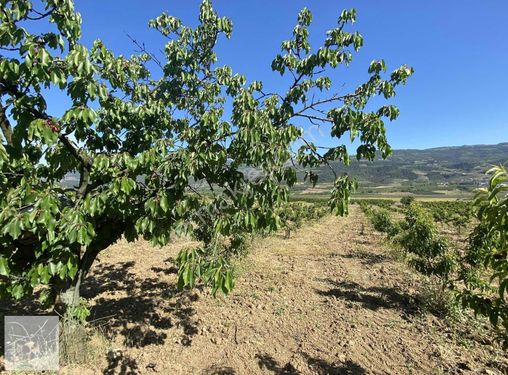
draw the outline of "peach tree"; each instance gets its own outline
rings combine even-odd
[[[280,222],[276,210],[288,200],[289,188],[296,182],[296,172],[290,161],[309,170],[307,177],[315,183],[317,178],[310,169],[337,160],[350,163],[346,142],[358,140],[357,158],[374,159],[378,151],[385,158],[391,151],[385,135],[384,119],[394,120],[400,112],[390,104],[367,111],[366,104],[376,95],[389,99],[413,72],[405,65],[387,74],[384,60],[374,60],[368,68],[368,79],[351,92],[333,93],[332,73],[350,62],[363,43],[360,33],[347,31],[355,21],[355,10],[341,12],[336,26],[326,33],[322,46],[312,49],[309,43],[310,10],[302,9],[290,39],[284,41],[271,66],[273,71],[291,81],[286,92],[266,92],[261,81],[250,81],[227,66],[218,66],[215,48],[218,38],[232,36],[232,21],[217,14],[208,0],[201,3],[198,26],[192,29],[165,12],[148,23],[167,40],[160,55],[153,54],[138,43],[139,51],[129,57],[117,55],[98,39],[91,46],[81,45],[81,17],[71,0],[42,0],[43,9],[36,9],[30,0],[0,0],[0,123],[3,137],[0,146],[0,295],[5,298],[30,296],[36,287],[47,301],[58,299],[67,306],[78,305],[80,284],[100,252],[123,237],[129,242],[144,238],[161,247],[177,235],[194,235],[203,245],[179,254],[180,286],[191,286],[197,281],[209,284],[214,291],[228,292],[234,286],[229,258],[239,235],[276,230]],[[328,202],[333,213],[344,214],[355,181],[345,175],[337,176]],[[311,142],[300,127],[305,122],[322,125],[336,144],[324,150]],[[48,96],[67,98],[68,108],[60,113],[54,113]],[[72,172],[80,177],[75,186],[62,185],[62,180]],[[245,171],[256,171],[255,179]]]

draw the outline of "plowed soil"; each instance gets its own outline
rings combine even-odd
[[[135,244],[118,243],[103,254],[88,278],[83,294],[92,300],[92,319],[103,327],[112,342],[110,351],[101,364],[63,370],[82,374],[321,374],[502,374],[508,370],[508,359],[503,351],[469,324],[452,323],[422,310],[416,297],[425,280],[392,256],[382,237],[371,228],[358,208],[354,207],[347,218],[327,217],[305,226],[287,239],[278,235],[254,241],[249,255],[239,261],[236,287],[230,296],[213,298],[205,288],[178,293],[173,260],[181,246],[190,246],[191,242],[179,241],[162,249],[154,249],[142,241]]]

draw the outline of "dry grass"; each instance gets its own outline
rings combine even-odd
[[[95,374],[102,373],[102,370],[107,367],[107,360],[108,354],[112,352],[111,344],[104,333],[100,326],[86,325],[86,326],[78,324],[64,322],[60,340],[60,363],[61,369],[59,374]]]

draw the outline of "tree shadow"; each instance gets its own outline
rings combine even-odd
[[[120,335],[124,337],[124,346],[140,348],[149,345],[163,345],[167,338],[166,330],[176,327],[182,328],[183,332],[181,343],[187,346],[191,345],[193,336],[198,333],[197,323],[194,319],[195,311],[191,304],[198,299],[198,295],[190,291],[179,292],[175,284],[164,281],[158,278],[141,278],[130,270],[134,266],[134,262],[123,262],[115,264],[97,265],[92,274],[88,276],[83,285],[82,295],[87,298],[95,298],[95,304],[91,309],[91,321],[98,322],[105,327],[106,334],[110,337]],[[102,293],[108,293],[107,298],[101,296]],[[160,303],[161,299],[165,302]]]
[[[152,267],[151,270],[157,273],[163,273],[167,275],[176,274],[178,273],[178,269],[175,265],[175,260],[173,257],[169,257],[163,262],[169,264],[170,264],[170,266],[165,268],[161,267]]]
[[[301,373],[289,362],[283,366],[278,363],[272,356],[266,353],[262,354],[258,353],[256,356],[258,364],[261,369],[265,369],[274,373],[278,375],[296,375]]]
[[[320,375],[341,375],[345,374],[350,375],[362,375],[367,374],[366,370],[356,363],[350,360],[344,361],[346,362],[331,363],[319,358],[312,357],[305,353],[301,353],[308,366],[316,373]],[[284,365],[279,364],[272,356],[266,353],[262,354],[258,353],[256,356],[260,369],[265,369],[272,372],[277,375],[299,375],[303,373],[298,370],[289,362]]]
[[[356,250],[343,255],[342,256],[343,258],[352,259],[357,259],[364,265],[373,265],[377,264],[384,263],[388,260],[387,256],[382,254],[377,254],[366,251]]]
[[[233,368],[225,366],[218,366],[214,365],[209,368],[202,371],[201,374],[204,375],[236,375],[236,371]]]
[[[367,374],[366,370],[362,367],[356,363],[351,360],[347,360],[343,363],[329,363],[323,359],[317,358],[307,357],[307,362],[311,368],[312,368],[320,375],[362,375]]]
[[[376,287],[364,288],[356,282],[344,281],[337,282],[326,278],[324,281],[333,286],[330,290],[317,290],[317,293],[324,296],[332,296],[352,302],[356,302],[361,303],[363,307],[376,311],[380,308],[401,310],[405,315],[414,315],[418,313],[418,309],[412,301],[412,297],[406,293],[401,293],[394,288],[380,287]]]
[[[105,375],[112,375],[116,374],[123,375],[136,375],[140,373],[138,366],[137,361],[131,357],[125,356],[121,353],[114,353],[116,354],[108,357],[108,364],[102,373]]]

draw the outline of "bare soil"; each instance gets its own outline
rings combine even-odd
[[[180,248],[193,244],[182,240],[162,249],[155,249],[143,241],[135,244],[118,243],[103,254],[87,280],[84,293],[92,302],[92,320],[101,325],[113,344],[102,364],[63,369],[68,373],[95,374],[374,374],[501,374],[508,371],[507,355],[486,336],[480,334],[483,325],[453,323],[421,310],[416,297],[424,280],[391,255],[380,234],[376,234],[357,207],[353,206],[349,218],[326,217],[292,234],[291,239],[283,239],[282,235],[255,240],[249,255],[239,261],[236,287],[230,296],[213,298],[206,289],[178,292],[176,288],[176,270],[172,261]]]

